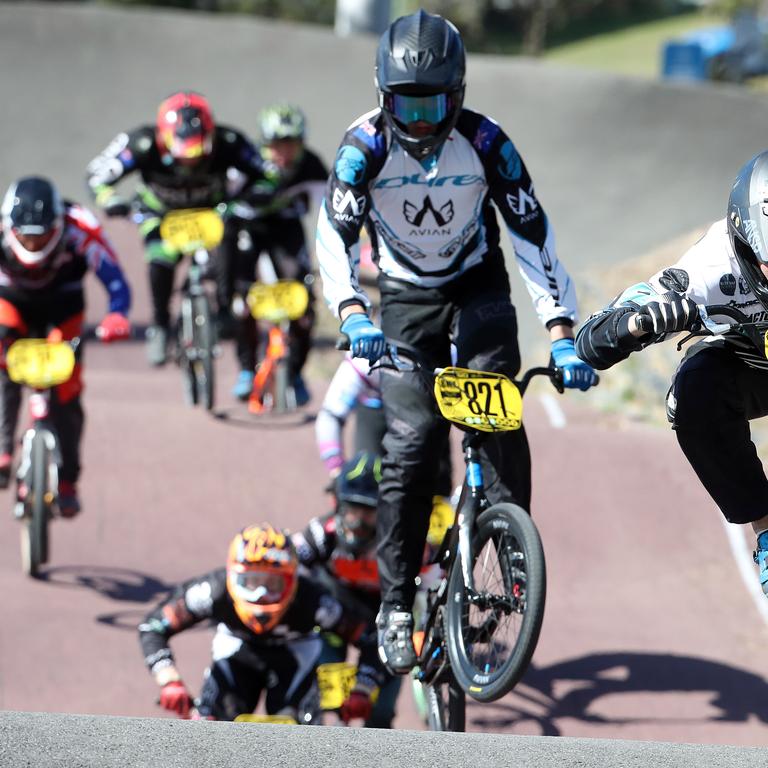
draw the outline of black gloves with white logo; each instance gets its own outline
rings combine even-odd
[[[644,332],[659,335],[679,332],[691,328],[698,321],[699,317],[697,305],[688,298],[678,295],[674,295],[666,301],[660,302],[651,302],[641,307],[636,316],[637,327]]]

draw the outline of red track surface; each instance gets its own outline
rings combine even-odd
[[[589,396],[571,394],[561,400],[569,417],[566,430],[553,430],[535,396],[529,398],[527,423],[534,456],[535,516],[545,543],[549,573],[549,591],[544,627],[532,668],[514,694],[495,704],[469,706],[470,729],[517,733],[759,745],[768,744],[768,687],[765,681],[768,631],[740,581],[717,512],[687,466],[669,430],[617,429],[583,407]],[[0,631],[0,705],[3,709],[157,716],[155,686],[142,664],[134,625],[170,585],[222,563],[230,536],[245,523],[266,520],[295,529],[325,509],[324,474],[314,448],[312,424],[293,419],[260,421],[229,401],[228,391],[235,369],[229,348],[220,362],[220,401],[227,417],[217,420],[183,405],[177,369],[149,370],[141,342],[106,348],[92,343],[87,351],[87,431],[84,448],[83,513],[76,521],[53,523],[51,562],[42,581],[27,580],[20,572],[17,524],[11,518],[11,493],[0,494],[0,588],[5,620]],[[196,690],[207,659],[211,631],[204,628],[173,640],[184,679]],[[135,321],[148,319],[144,266],[136,256],[126,265],[136,293]],[[125,254],[136,254],[135,237],[128,224],[110,227]],[[421,728],[407,693],[397,723],[402,727]],[[98,319],[103,302],[98,287],[92,287],[91,321]],[[325,384],[312,381],[316,407]]]

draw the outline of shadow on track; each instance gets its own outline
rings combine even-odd
[[[603,697],[622,694],[663,693],[681,694],[692,693],[711,693],[707,704],[719,712],[706,720],[721,722],[745,722],[753,716],[768,724],[768,684],[765,679],[751,672],[707,659],[661,654],[647,654],[626,652],[590,655],[542,668],[531,666],[520,684],[507,699],[491,704],[471,704],[468,714],[474,727],[496,731],[505,730],[519,723],[538,723],[541,735],[562,735],[556,720],[563,718],[577,719],[583,722],[616,725],[654,721],[660,718],[669,723],[670,717],[647,710],[647,702],[638,704],[637,709],[648,714],[640,717],[607,717],[594,711],[593,706]]]
[[[212,414],[214,419],[235,427],[243,429],[274,431],[295,429],[314,422],[317,414],[298,411],[282,414],[269,414],[251,415],[242,407],[234,406],[228,408],[218,409]]]
[[[146,602],[170,591],[174,585],[167,584],[152,576],[135,570],[116,567],[92,566],[85,565],[81,566],[60,566],[48,568],[39,579],[55,586],[85,588],[93,590],[112,600],[136,602]]]

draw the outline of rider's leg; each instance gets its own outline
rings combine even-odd
[[[245,301],[234,316],[234,331],[235,349],[239,370],[238,377],[231,393],[239,399],[246,400],[252,391],[254,371],[257,363],[259,340],[259,334],[257,322],[252,316]],[[253,246],[248,250],[239,249],[237,253],[237,260],[233,267],[234,271],[234,290],[241,294],[244,300],[249,288],[256,279],[258,253]]]
[[[21,400],[21,386],[9,379],[5,359],[8,348],[16,340],[26,334],[27,326],[17,306],[7,298],[0,298],[0,475],[0,489],[9,486],[16,431]]]
[[[311,264],[306,245],[304,230],[299,220],[285,220],[275,227],[272,236],[272,246],[270,251],[275,270],[280,279],[295,280],[305,284],[309,292],[309,305],[304,316],[291,323],[289,331],[290,339],[290,350],[289,355],[291,379],[302,390],[300,399],[308,402],[309,396],[302,378],[302,372],[312,345],[312,337],[315,321],[314,296],[311,286],[306,283],[307,276],[311,274]]]
[[[739,524],[751,524],[758,539],[755,557],[760,569],[759,577],[764,592],[768,593],[768,482],[750,433],[749,420],[768,415],[768,372],[747,365],[728,349],[699,343],[690,349],[677,370],[668,399],[668,415],[673,424],[680,446],[703,485],[729,522]]]
[[[396,712],[396,703],[401,690],[403,678],[400,676],[390,676],[381,688],[376,703],[373,708],[371,715],[365,723],[365,727],[380,728],[392,728],[394,719]]]
[[[233,656],[214,660],[206,672],[201,690],[198,711],[202,717],[211,717],[217,720],[233,721],[239,714],[251,714],[258,704],[261,693],[267,682],[265,669],[255,668],[250,663],[243,663],[236,652]]]
[[[82,366],[78,360],[70,380],[56,387],[54,396],[51,400],[51,416],[59,436],[62,459],[59,492],[59,512],[64,517],[73,517],[81,510],[76,485],[81,471],[80,449],[84,425],[84,413],[80,398],[83,387],[82,380]],[[82,334],[84,314],[81,310],[63,320],[54,319],[53,322],[64,340],[72,340]]]
[[[395,373],[383,370],[380,379],[387,427],[383,442],[384,453],[377,519],[377,552],[382,594],[382,604],[378,619],[380,651],[391,671],[403,674],[416,662],[411,634],[413,626],[412,608],[416,589],[415,580],[422,563],[440,457],[447,439],[449,426],[436,412],[430,383],[414,372]],[[449,328],[452,309],[442,290],[419,288],[384,278],[380,283],[382,300],[381,321],[385,335],[416,348],[432,365],[447,365],[450,360]]]
[[[270,648],[265,660],[271,673],[267,688],[265,707],[268,714],[289,714],[298,720],[306,709],[314,714],[310,701],[315,701],[317,694],[315,672],[322,650],[322,642],[316,634],[286,641],[284,645]]]
[[[462,292],[455,298],[458,306],[454,323],[454,336],[457,352],[457,364],[462,367],[501,373],[513,378],[520,370],[520,355],[518,346],[516,313],[510,299],[506,272],[501,264],[491,262],[468,272],[462,279]],[[531,467],[530,454],[525,431],[522,427],[518,430],[489,435],[484,442],[481,451],[485,490],[490,502],[512,501],[530,511],[531,483]]]
[[[179,252],[166,246],[159,235],[159,224],[145,233],[145,247],[146,257],[149,264],[148,274],[153,310],[153,322],[147,332],[147,356],[149,364],[157,366],[163,365],[167,359],[167,346],[170,322],[170,299],[173,291],[176,267],[181,257]]]

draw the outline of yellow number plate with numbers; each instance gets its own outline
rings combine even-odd
[[[355,683],[356,677],[356,666],[347,662],[339,662],[337,663],[327,663],[319,665],[316,672],[320,697],[320,707],[324,710],[333,710],[339,708],[349,695]]]
[[[307,288],[302,282],[291,280],[283,280],[275,283],[254,283],[249,290],[246,300],[254,318],[271,322],[280,322],[284,320],[295,320],[305,315],[309,301],[309,296]]]
[[[245,714],[236,715],[234,722],[250,722],[274,724],[283,724],[296,725],[297,723],[296,719],[288,715],[277,715]]]
[[[200,248],[211,250],[219,245],[223,237],[224,231],[224,224],[220,216],[212,209],[188,209],[168,212],[163,218],[160,229],[160,234],[163,240],[169,245],[184,253],[190,252]]]
[[[66,382],[72,375],[75,365],[75,357],[71,344],[64,342],[51,343],[44,339],[22,339],[13,343],[7,352],[7,364],[8,374],[11,380],[38,389],[45,389]]]
[[[522,421],[522,398],[516,385],[507,377],[501,374],[451,367],[443,369],[435,379],[434,391],[442,415],[447,419],[464,427],[487,432],[516,430],[520,428]]]

